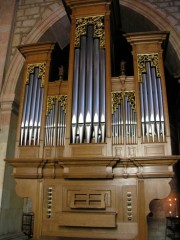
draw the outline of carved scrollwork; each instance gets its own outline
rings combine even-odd
[[[139,82],[142,82],[142,73],[146,73],[146,68],[145,64],[147,61],[151,62],[151,66],[156,68],[157,77],[160,77],[159,64],[159,58],[158,53],[154,53],[150,54],[139,54],[137,55],[138,71],[138,76]]]
[[[51,110],[53,107],[53,106],[55,103],[57,97],[55,96],[48,96],[47,99],[46,113],[47,116],[48,114]]]
[[[75,47],[79,47],[80,41],[80,36],[82,35],[86,35],[86,28],[88,24],[93,24],[94,26],[94,37],[99,37],[100,39],[100,47],[105,47],[105,39],[104,22],[104,16],[95,16],[93,17],[89,17],[77,18],[76,21],[75,39]]]
[[[122,96],[122,92],[118,91],[120,92],[113,92],[111,93],[112,99],[112,114],[115,112],[118,105],[123,98]]]
[[[54,105],[56,100],[57,100],[61,103],[60,104],[66,114],[67,104],[67,95],[56,95],[54,96],[49,96],[48,95],[47,100],[46,115],[48,115],[48,114],[51,110],[53,108],[53,104]]]
[[[45,79],[45,72],[46,64],[44,63],[37,63],[33,64],[28,64],[27,67],[26,80],[26,84],[30,83],[29,82],[29,75],[33,73],[34,73],[35,66],[36,67],[38,67],[39,68],[38,77],[39,78],[41,79],[41,87],[45,86],[44,85]]]
[[[60,95],[58,96],[57,97],[58,101],[59,101],[61,106],[65,113],[66,113],[67,107],[67,95]]]
[[[129,102],[131,106],[134,111],[136,110],[136,106],[135,95],[135,91],[125,91],[125,93],[124,93],[126,97],[127,97]]]

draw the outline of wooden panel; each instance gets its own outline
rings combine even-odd
[[[116,220],[115,222],[116,213],[75,213],[63,213],[59,215],[59,225],[61,226],[88,227],[105,227],[103,228],[112,227],[116,227]]]
[[[74,207],[73,201],[75,200],[74,195],[78,195],[77,198],[83,200],[91,200],[91,198],[95,199],[98,194],[101,198],[101,203],[102,203],[101,207],[105,209],[106,211],[110,212],[114,212],[116,211],[115,200],[115,186],[111,186],[107,182],[106,185],[99,185],[99,181],[95,181],[96,185],[93,185],[91,181],[85,180],[84,181],[84,185],[81,183],[76,181],[75,184],[64,186],[63,187],[63,194],[62,192],[63,201],[62,208],[63,206],[63,211],[72,211],[72,207],[73,209]],[[84,209],[88,209],[89,207],[87,204],[84,208]],[[97,206],[96,204],[97,209],[99,209],[101,205]],[[87,186],[88,184],[88,190],[87,188],[86,184]],[[84,204],[82,203],[81,207]],[[83,211],[83,208],[82,210],[79,211]],[[87,197],[88,194],[88,199]],[[103,195],[103,200],[102,198]]]
[[[154,145],[144,146],[144,150],[145,156],[164,156],[165,154],[164,149],[164,145],[156,145],[158,144]]]
[[[87,157],[87,156],[90,157],[95,156],[95,157],[99,156],[103,156],[105,155],[104,152],[105,145],[101,144],[102,145],[98,144],[95,145],[91,144],[93,145],[87,144],[89,145],[73,145],[71,146],[72,150],[72,157],[84,157],[82,156]]]
[[[19,147],[19,158],[27,159],[32,158],[38,158],[39,156],[39,147],[31,147],[25,146],[27,147]]]
[[[70,207],[73,209],[105,209],[105,193],[100,192],[96,191],[86,191],[84,192],[78,191],[76,192],[72,192],[71,195],[71,200]]]

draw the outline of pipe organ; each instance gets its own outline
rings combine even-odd
[[[45,131],[44,146],[64,146],[65,142],[66,124],[66,108],[67,96],[59,95],[57,96],[48,96],[47,101],[46,118]]]
[[[24,58],[24,80],[22,84],[22,100],[20,105],[15,158],[5,160],[13,166],[13,175],[16,181],[16,191],[19,196],[32,198],[34,217],[34,239],[63,239],[63,237],[69,237],[82,239],[91,238],[97,239],[142,240],[148,239],[148,234],[146,218],[149,212],[149,202],[155,198],[165,198],[170,192],[168,183],[173,176],[173,165],[177,160],[177,156],[171,155],[170,135],[165,84],[162,54],[163,50],[161,45],[167,36],[166,32],[129,33],[124,36],[132,47],[134,71],[134,76],[126,76],[123,62],[120,76],[111,77],[110,44],[110,14],[109,1],[95,0],[79,1],[66,0],[67,5],[71,8],[72,12],[71,18],[72,22],[70,45],[68,79],[62,79],[62,68],[59,64],[60,55],[56,44],[48,42],[23,45],[18,48]],[[58,72],[59,68],[61,73],[59,78],[52,78],[52,73]]]
[[[34,65],[29,64],[28,66],[26,83],[25,88],[25,96],[23,110],[21,124],[20,146],[24,146],[39,145],[40,135],[41,120],[42,114],[42,108],[44,89],[43,85],[44,85],[43,79],[43,75],[45,70],[45,68],[44,64],[40,64]]]
[[[115,144],[119,145],[124,144],[137,144],[137,124],[136,115],[135,96],[135,92],[133,91],[120,91],[118,92],[112,92],[112,142],[113,146]]]
[[[139,66],[143,66],[143,69],[139,69],[139,81],[141,108],[141,116],[142,134],[143,142],[165,142],[165,136],[164,115],[164,111],[162,95],[162,90],[160,74],[158,68],[158,54],[153,54],[151,55],[138,55]]]
[[[93,142],[97,143],[100,142],[105,143],[105,55],[104,40],[103,17],[91,17],[89,18],[76,19],[76,37],[74,53],[75,58],[74,61],[73,93],[72,108],[72,143],[88,143]]]

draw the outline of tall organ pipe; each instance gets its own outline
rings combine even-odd
[[[61,141],[62,133],[61,135],[62,131],[62,109],[59,101],[58,103],[58,118],[57,131],[58,135],[57,133],[57,146],[61,145]]]
[[[30,127],[29,130],[29,145],[31,145],[32,139],[33,135],[32,137],[33,129],[34,120],[35,112],[35,107],[37,92],[37,85],[38,77],[37,79],[38,74],[38,70],[40,69],[36,68],[35,67],[34,75],[33,84],[34,82],[32,92],[32,98],[30,115],[29,126]]]
[[[151,70],[150,62],[146,62],[147,78],[147,84],[148,98],[150,114],[150,121],[154,121],[154,111],[153,100],[152,85]]]
[[[159,105],[158,97],[157,88],[157,84],[156,73],[155,68],[152,68],[152,73],[153,87],[154,93],[153,95],[154,99],[155,113],[156,127],[157,131],[158,141],[160,141],[160,120]]]
[[[27,144],[29,129],[29,124],[30,116],[31,102],[32,96],[33,82],[34,74],[30,74],[29,86],[28,97],[27,109],[26,113],[25,122],[25,134],[24,145],[28,145]]]
[[[101,78],[100,87],[100,117],[101,133],[101,139],[102,137],[101,141],[104,142],[105,142],[105,49],[101,48],[100,51],[100,80]]]
[[[165,141],[165,133],[164,118],[164,111],[163,104],[162,91],[161,84],[161,80],[158,76],[157,81],[157,85],[158,95],[159,103],[160,113],[161,125],[161,129],[162,133],[163,141]]]
[[[148,91],[149,103],[150,117],[151,127],[151,131],[153,142],[154,142],[155,131],[154,120],[155,120],[154,115],[154,107],[153,96],[152,81],[151,72],[152,74],[150,62],[146,62],[147,76],[147,78],[148,82],[147,80]]]
[[[100,85],[99,80],[100,82],[99,78],[100,68],[99,70],[100,62],[99,44],[99,40],[100,39],[96,38],[94,40],[94,81],[93,98],[93,114],[94,132],[95,140],[96,144],[98,142],[99,124],[99,91]]]
[[[140,95],[141,109],[141,115],[142,129],[142,138],[144,143],[145,128],[144,123],[145,118],[144,117],[145,113],[144,115],[144,106],[143,91],[143,85],[142,87],[143,83],[140,83]]]
[[[44,89],[42,86],[40,89],[40,106],[38,118],[38,133],[37,144],[39,144],[40,136],[40,129],[42,116],[42,112],[43,102],[44,93]]]
[[[37,85],[37,90],[36,105],[35,113],[34,126],[34,134],[33,132],[34,136],[34,145],[36,144],[37,140],[38,124],[38,119],[40,107],[40,89],[41,91],[40,86],[40,82],[38,78]]]
[[[93,85],[93,25],[89,25],[88,27],[87,36],[87,63],[86,68],[87,66],[86,83],[86,101],[85,126],[87,143],[90,143],[91,134],[92,130],[92,103]]]
[[[163,106],[162,91],[161,84],[161,80],[158,76],[157,81],[157,85],[158,95],[160,110],[160,117],[161,121],[164,121],[164,111],[162,110],[164,110]]]
[[[21,132],[20,145],[23,145],[24,134],[25,128],[26,113],[27,109],[28,99],[29,89],[29,85],[27,84],[26,83],[25,92],[24,104],[22,118],[21,128]]]
[[[76,139],[77,123],[78,106],[78,92],[79,76],[79,68],[80,54],[80,50],[81,49],[77,48],[75,50],[75,55],[74,68],[74,72],[73,87],[73,91],[72,108],[72,142],[75,143]]]
[[[81,36],[81,44],[80,61],[80,68],[79,83],[79,87],[78,104],[78,121],[79,135],[80,143],[84,142],[83,141],[84,126],[85,114],[85,86],[86,68],[86,36]]]
[[[144,97],[145,117],[146,129],[147,139],[149,143],[149,111],[148,102],[147,89],[147,85],[146,74],[141,75],[143,76],[143,87]]]

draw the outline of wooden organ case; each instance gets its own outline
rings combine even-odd
[[[127,77],[124,72],[123,61],[121,65],[121,76],[111,78],[110,43],[110,14],[108,1],[88,0],[83,6],[83,1],[76,1],[66,0],[67,5],[72,9],[71,21],[72,26],[70,44],[68,80],[63,80],[61,70],[59,80],[51,81],[50,76],[55,73],[56,47],[55,43],[40,43],[21,46],[18,48],[25,58],[24,77],[20,110],[15,158],[6,160],[13,168],[13,175],[17,182],[16,190],[18,195],[22,197],[28,197],[32,199],[34,215],[34,239],[60,239],[64,237],[80,238],[84,239],[89,238],[143,240],[147,239],[147,227],[146,218],[149,212],[149,202],[155,198],[163,198],[167,196],[170,190],[168,184],[173,175],[172,165],[177,161],[171,154],[170,135],[162,55],[162,43],[166,38],[167,32],[136,33],[124,35],[132,47],[134,66],[134,76]]]

